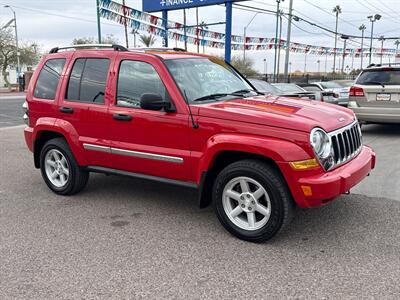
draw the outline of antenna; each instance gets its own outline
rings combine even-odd
[[[199,127],[199,125],[195,122],[192,112],[189,102],[186,92],[186,90],[184,90],[184,98],[189,110],[189,114],[191,119],[192,125],[192,126],[194,129],[198,129]]]

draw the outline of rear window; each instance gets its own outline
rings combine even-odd
[[[356,82],[356,84],[365,85],[381,85],[379,84],[388,85],[400,85],[400,69],[380,69],[376,70],[368,70],[363,72],[358,78]]]
[[[303,86],[301,87],[307,91],[321,91],[321,89],[317,86]]]
[[[65,64],[65,59],[61,58],[59,59],[51,59],[47,60],[40,72],[35,88],[34,93],[34,97],[37,98],[51,100],[55,100],[56,92],[61,74]]]
[[[109,66],[109,59],[85,58],[80,58],[75,61],[69,80],[66,98],[71,101],[85,102],[101,104],[104,103],[104,95]]]

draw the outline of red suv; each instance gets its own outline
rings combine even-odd
[[[213,201],[218,219],[230,233],[242,239],[255,242],[265,241],[275,235],[289,223],[295,206],[306,208],[321,206],[348,191],[370,173],[375,164],[375,154],[369,147],[363,146],[360,128],[354,113],[348,109],[320,102],[262,95],[233,67],[217,58],[174,50],[161,49],[129,51],[121,46],[87,45],[79,47],[55,48],[42,59],[31,81],[24,109],[24,118],[28,126],[25,130],[26,143],[33,154],[35,167],[40,168],[44,180],[50,189],[61,195],[72,195],[84,189],[91,172],[131,176],[190,187],[198,189],[200,207],[205,207]]]

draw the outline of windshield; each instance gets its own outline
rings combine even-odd
[[[342,86],[335,82],[323,82],[319,84],[325,89],[341,88],[342,88]]]
[[[253,88],[236,72],[228,65],[220,59],[214,58],[186,58],[184,59],[176,59],[166,60],[165,63],[171,74],[175,80],[182,93],[185,94],[189,102],[193,103],[195,99],[200,99],[215,94],[227,94],[226,97],[239,97],[237,96],[228,95],[238,91],[253,90]],[[205,100],[214,101],[224,99],[223,97],[219,98],[211,98]]]
[[[249,80],[256,89],[261,92],[266,93],[276,94],[278,91],[278,89],[273,86],[269,83],[265,81],[251,79]]]
[[[305,90],[298,86],[294,84],[275,84],[274,86],[278,89],[283,92],[296,92],[296,93],[300,92],[304,92]]]
[[[374,70],[366,71],[361,74],[357,80],[356,84],[367,85],[377,85],[381,84],[386,85],[400,85],[400,70],[396,69],[392,69],[390,70],[386,69]]]

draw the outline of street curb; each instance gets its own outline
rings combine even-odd
[[[0,131],[5,131],[15,129],[24,128],[27,126],[25,125],[16,125],[18,126],[14,126],[4,127],[0,128]]]

